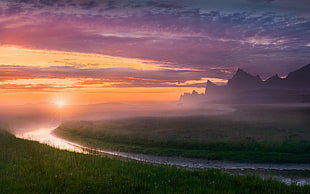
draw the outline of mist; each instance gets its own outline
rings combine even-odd
[[[233,112],[235,110],[232,106],[223,104],[184,104],[177,102],[121,102],[119,103],[105,103],[82,105],[67,105],[59,107],[54,104],[33,104],[9,106],[2,106],[0,110],[0,126],[14,134],[30,131],[40,128],[55,128],[65,121],[78,121],[83,120],[87,121],[94,120],[104,120],[139,117],[164,117],[200,115],[220,115]]]

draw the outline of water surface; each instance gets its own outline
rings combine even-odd
[[[93,149],[65,140],[54,135],[53,130],[58,126],[52,126],[54,127],[38,128],[27,132],[17,133],[16,137],[29,140],[37,141],[59,149],[82,153],[95,153],[100,154],[100,153],[113,155],[144,162],[169,165],[173,165],[190,168],[213,168],[222,169],[229,173],[242,175],[247,174],[254,174],[264,178],[273,178],[288,184],[292,184],[303,185],[310,184],[310,164],[274,164],[252,163],[242,163],[201,159],[178,157],[159,156],[142,154],[112,151]]]

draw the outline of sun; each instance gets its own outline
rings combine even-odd
[[[53,96],[50,101],[51,103],[59,108],[63,108],[64,106],[68,105],[68,102],[69,100],[67,96],[63,94],[58,94],[54,96]]]
[[[54,103],[59,107],[61,107],[65,106],[65,102],[62,100],[58,100]]]

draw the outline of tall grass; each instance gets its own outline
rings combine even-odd
[[[74,121],[63,123],[55,132],[57,135],[69,140],[93,147],[98,147],[104,149],[148,153],[162,155],[170,155],[205,158],[223,160],[230,160],[242,162],[293,163],[310,163],[310,123],[309,119],[310,114],[303,109],[285,109],[281,107],[280,110],[268,109],[249,109],[243,107],[237,112],[219,116],[206,116],[162,117],[146,117],[119,119],[98,121]]]
[[[310,193],[310,186],[305,186],[287,185],[271,180],[262,180],[255,176],[243,176],[229,175],[217,170],[194,170],[156,165],[152,165],[116,158],[101,157],[93,155],[87,155],[58,150],[45,145],[34,142],[18,139],[4,131],[0,131],[0,193]]]

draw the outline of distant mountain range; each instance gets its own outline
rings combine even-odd
[[[204,94],[198,94],[195,90],[191,93],[186,93],[180,97],[180,101],[186,103],[206,102],[219,103],[295,103],[310,102],[310,64],[309,64],[295,71],[289,73],[286,78],[280,78],[277,74],[264,81],[258,75],[254,76],[239,68],[234,76],[228,81],[227,85],[219,86],[208,80],[207,82],[206,89]]]

